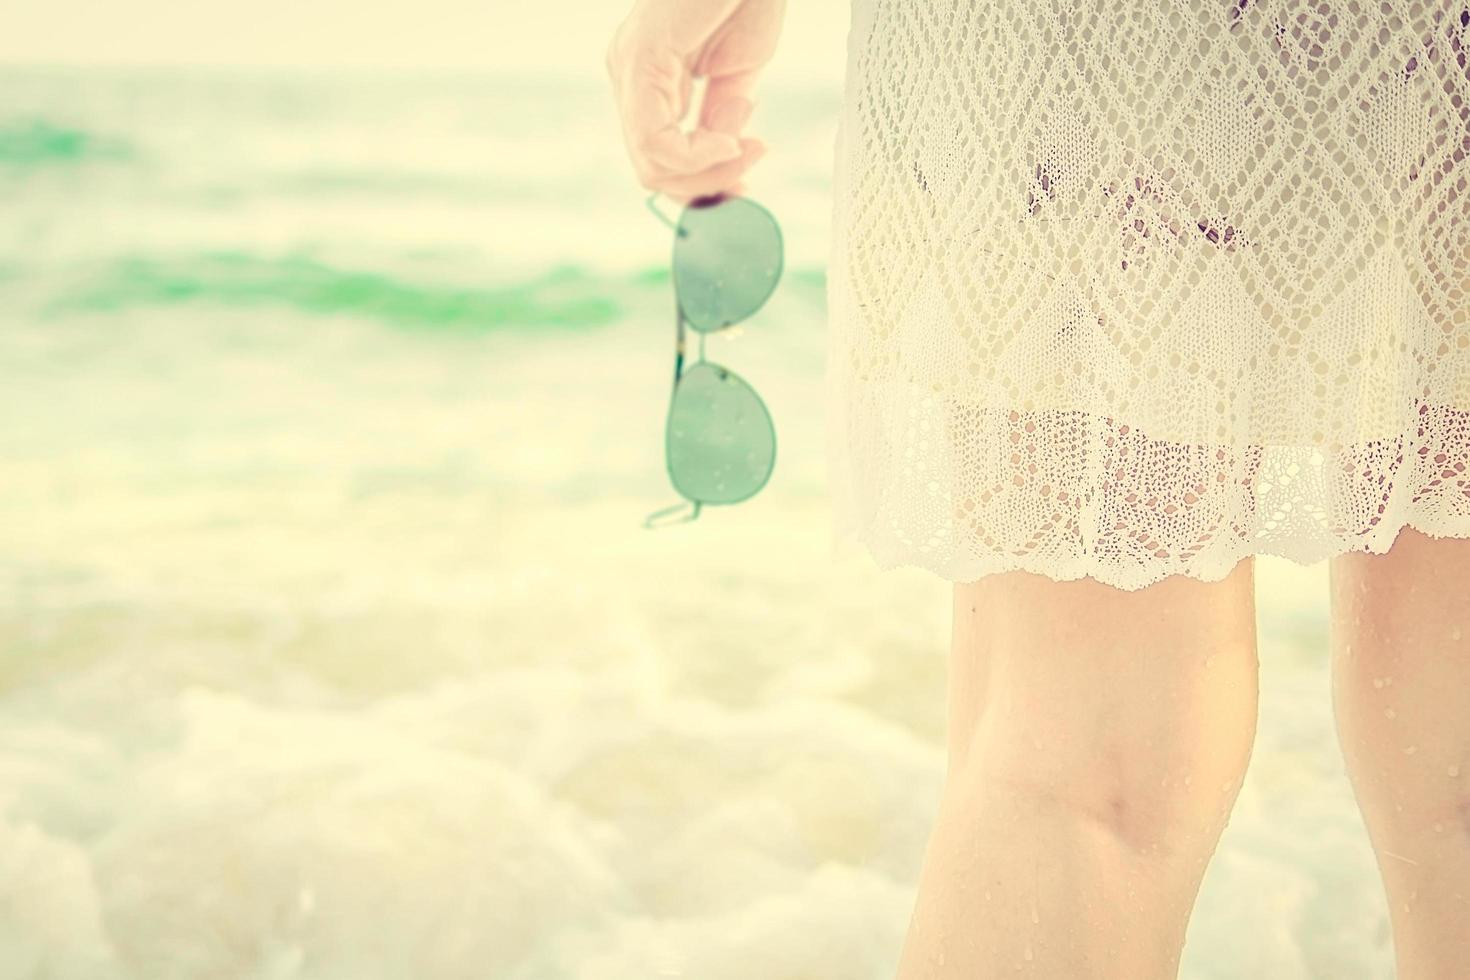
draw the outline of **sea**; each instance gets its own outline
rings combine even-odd
[[[749,130],[770,145],[745,190],[780,220],[785,272],[772,300],[742,327],[709,338],[705,354],[752,381],[778,432],[777,468],[758,496],[668,528],[643,528],[644,515],[679,501],[664,470],[663,433],[675,358],[670,234],[634,177],[602,75],[11,68],[0,70],[0,980],[887,980],[894,973],[941,784],[951,585],[915,566],[878,571],[864,554],[833,554],[822,440],[825,274],[839,85],[791,77],[762,91]],[[1196,905],[1179,975],[1186,980],[1379,980],[1393,976],[1386,901],[1337,748],[1330,707],[1326,568],[1258,558],[1262,717],[1248,775]]]

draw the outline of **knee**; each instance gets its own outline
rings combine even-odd
[[[957,769],[955,778],[988,785],[989,790],[1021,797],[1031,809],[1064,813],[1100,831],[1137,853],[1198,853],[1201,848],[1212,850],[1227,822],[1247,770],[1255,729],[1253,715],[1231,731],[1201,732],[1172,728],[1168,720],[1142,729],[1126,726],[1085,738],[1048,740],[990,732],[973,746],[965,764]]]
[[[1386,837],[1395,841],[1394,850],[1409,856],[1422,856],[1432,863],[1437,849],[1446,845],[1463,846],[1470,841],[1470,792],[1461,780],[1446,777],[1446,772],[1458,773],[1458,766],[1451,764],[1446,768],[1438,764],[1420,771],[1407,773],[1387,768],[1374,768],[1357,763],[1348,770],[1360,810],[1376,842]]]
[[[956,650],[975,648],[974,655],[956,658],[956,677],[965,677],[971,660],[984,660],[983,678],[972,686],[982,694],[978,709],[953,714],[963,727],[951,737],[951,777],[967,796],[990,799],[1019,796],[1021,812],[1060,813],[1104,831],[1133,848],[1149,851],[1185,850],[1217,833],[1227,819],[1246,768],[1255,733],[1258,693],[1254,622],[1250,614],[1250,565],[1246,563],[1225,583],[1164,582],[1141,593],[1024,577],[991,576],[971,591],[957,621]]]

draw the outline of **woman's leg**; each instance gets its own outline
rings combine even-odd
[[[1176,977],[1189,914],[1244,777],[1255,735],[1258,690],[1253,558],[1245,558],[1223,581],[1208,583],[1177,576],[1132,593],[1085,579],[1062,583],[1024,571],[996,574],[954,588],[954,628],[950,672],[949,767],[899,970],[900,980],[1020,976],[1074,980],[1164,980]]]
[[[1465,977],[1470,969],[1470,539],[1434,538],[1405,527],[1386,554],[1352,553],[1331,559],[1333,697],[1339,743],[1387,893],[1399,980],[1448,980]]]

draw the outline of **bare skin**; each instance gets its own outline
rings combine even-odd
[[[950,665],[948,770],[897,980],[1019,975],[1046,978],[1176,978],[1189,915],[1247,769],[1255,732],[1258,692],[1252,558],[1218,584],[1174,577],[1131,594],[1086,579],[1061,583],[1020,571],[954,587],[954,626]],[[1406,527],[1386,555],[1354,552],[1330,560],[1333,697],[1339,741],[1386,888],[1399,980],[1449,980],[1463,976],[1470,950],[1470,540],[1432,537]]]
[[[1470,539],[1438,539],[1406,527],[1386,554],[1351,553],[1330,560],[1333,695],[1338,737],[1387,894],[1399,980],[1450,980],[1464,977],[1470,963]]]
[[[937,820],[923,861],[917,898],[899,967],[898,980],[1016,976],[1054,980],[1164,980],[1176,977],[1189,915],[1245,774],[1255,734],[1258,700],[1253,558],[1246,558],[1220,583],[1175,577],[1131,593],[1088,579],[1060,583],[1025,571],[997,574],[954,587],[954,627],[950,670],[949,763]]]
[[[765,152],[765,142],[741,135],[754,108],[754,89],[764,67],[775,52],[785,14],[785,0],[636,0],[609,43],[604,60],[630,162],[641,185],[684,204],[696,197],[720,193],[743,194],[743,176]],[[691,109],[694,81],[698,77],[706,83],[693,129],[686,133],[679,124]]]

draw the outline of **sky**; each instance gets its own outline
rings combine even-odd
[[[564,73],[600,72],[607,40],[633,0],[250,0],[65,0],[0,0],[0,64],[120,65],[414,69],[545,69]],[[789,0],[780,47],[767,77],[840,79],[851,0]]]

